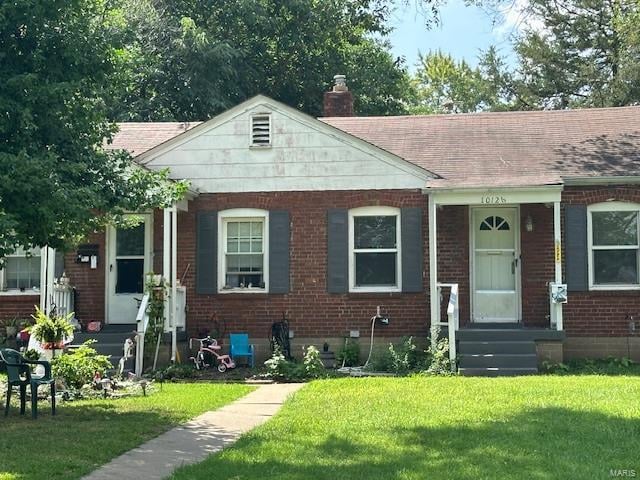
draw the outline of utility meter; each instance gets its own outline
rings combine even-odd
[[[552,303],[562,304],[567,303],[568,294],[567,293],[567,284],[550,283],[550,295]]]

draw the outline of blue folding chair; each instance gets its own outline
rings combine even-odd
[[[230,333],[230,355],[235,362],[237,357],[247,357],[251,367],[253,368],[254,364],[254,345],[249,343],[249,336],[245,333]]]

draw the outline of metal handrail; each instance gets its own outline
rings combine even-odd
[[[136,347],[136,355],[135,374],[138,376],[142,376],[143,370],[145,336],[149,323],[148,305],[150,300],[150,296],[147,292],[143,297],[136,316],[137,329],[136,338],[137,336]]]
[[[449,348],[449,355],[452,372],[456,371],[457,354],[456,339],[456,333],[459,328],[459,313],[458,290],[458,283],[437,283],[438,291],[439,293],[442,288],[450,288],[450,292],[449,301],[447,307],[447,319]]]

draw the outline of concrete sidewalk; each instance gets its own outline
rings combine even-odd
[[[133,477],[137,480],[155,480],[167,477],[178,467],[202,461],[209,455],[221,450],[238,439],[240,435],[265,422],[279,410],[287,398],[304,384],[269,384],[264,385],[242,398],[217,410],[205,413],[185,424],[175,428],[116,458],[84,478],[86,480],[119,480]]]

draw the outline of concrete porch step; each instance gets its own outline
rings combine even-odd
[[[532,375],[539,373],[538,372],[537,368],[460,368],[459,371],[460,375],[467,376],[477,376],[490,377],[509,376]]]
[[[125,342],[123,341],[130,336],[134,336],[134,332],[114,333],[89,333],[83,332],[81,333],[75,333],[73,344],[79,344],[83,343],[88,340],[96,340],[97,343],[104,343],[104,344]]]
[[[471,369],[478,368],[505,368],[526,369],[530,368],[537,371],[537,358],[536,354],[495,354],[491,353],[485,354],[470,354],[466,353],[459,356],[459,367],[462,369],[467,368]]]
[[[458,347],[461,352],[472,354],[487,354],[491,353],[496,354],[536,354],[536,347],[534,342],[530,341],[458,341]]]
[[[462,342],[472,341],[481,342],[504,341],[522,341],[545,340],[563,340],[566,334],[562,331],[547,329],[527,328],[515,329],[486,329],[464,328],[456,331],[456,339]]]
[[[100,333],[126,333],[137,330],[137,323],[125,323],[121,324],[104,324]]]

